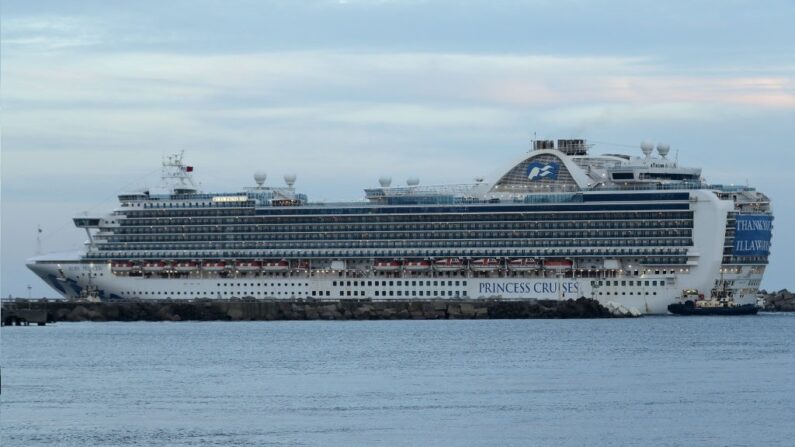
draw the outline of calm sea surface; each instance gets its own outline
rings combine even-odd
[[[552,445],[795,446],[795,315],[762,314],[756,317],[651,317],[627,320],[393,321],[369,322],[132,323],[61,323],[44,327],[15,327],[2,329],[2,398],[0,426],[3,446],[67,445],[314,445],[323,446],[376,445],[467,446]]]

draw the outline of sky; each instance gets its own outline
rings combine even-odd
[[[463,183],[494,172],[527,151],[531,138],[585,138],[594,144],[592,153],[638,153],[641,139],[669,143],[682,165],[701,167],[708,182],[753,185],[773,199],[775,217],[772,255],[762,288],[795,290],[789,267],[795,262],[795,188],[789,172],[795,161],[795,4],[787,1],[489,1],[354,0],[230,1],[50,1],[4,0],[0,14],[0,296],[23,296],[56,296],[23,265],[40,248],[44,252],[80,249],[86,237],[70,220],[76,215],[112,211],[119,193],[157,184],[162,155],[183,151],[204,191],[230,191],[254,184],[252,174],[260,169],[268,174],[267,184],[280,185],[284,174],[297,174],[296,187],[315,201],[357,200],[385,174],[397,184],[414,175],[424,184]]]

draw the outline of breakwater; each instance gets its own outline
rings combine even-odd
[[[499,300],[457,300],[391,301],[348,300],[332,301],[289,300],[202,300],[180,301],[124,301],[84,302],[56,300],[17,300],[3,303],[4,324],[8,324],[5,316],[21,309],[46,313],[48,322],[67,321],[74,322],[83,321],[256,321],[295,320],[385,320],[408,319],[467,319],[602,318],[618,316],[594,300],[582,298],[575,300],[540,300],[532,299],[507,301]]]
[[[763,310],[777,312],[795,312],[795,294],[785,289],[779,291],[767,292],[763,290],[760,293],[760,297],[763,301]]]

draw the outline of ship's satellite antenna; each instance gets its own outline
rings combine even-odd
[[[406,182],[409,187],[415,187],[419,185],[420,181],[417,177],[409,177]]]
[[[262,188],[266,179],[267,179],[267,174],[263,171],[258,171],[254,173],[254,179],[259,188]]]
[[[389,188],[391,184],[392,179],[388,176],[383,176],[379,178],[379,183],[382,188]]]
[[[296,175],[294,174],[288,174],[284,175],[284,180],[288,187],[292,188],[296,180]]]
[[[654,149],[654,143],[649,140],[644,140],[641,144],[640,146],[645,158],[649,158]]]
[[[666,159],[666,156],[669,154],[670,150],[670,146],[667,144],[659,143],[657,146],[657,151],[661,157],[661,158]]]

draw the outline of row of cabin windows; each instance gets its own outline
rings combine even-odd
[[[150,233],[142,235],[125,235],[99,236],[95,238],[112,242],[171,241],[175,242],[186,241],[226,241],[231,238],[237,240],[259,240],[263,241],[284,240],[358,240],[362,239],[375,240],[396,239],[400,240],[433,239],[454,239],[471,238],[486,239],[509,238],[589,238],[640,237],[644,238],[659,237],[689,237],[693,234],[691,229],[643,230],[589,230],[580,230],[547,231],[543,230],[501,231],[470,231],[466,232],[452,231],[423,232],[419,231],[391,232],[301,233],[226,233],[222,234],[202,233],[193,234],[187,233]]]
[[[622,281],[614,280],[608,280],[606,281],[595,281],[595,285],[602,286],[600,285],[611,286],[651,286],[658,286],[658,281],[660,286],[665,286],[665,280],[656,281],[658,280],[620,280]]]
[[[692,219],[693,214],[689,211],[631,212],[610,212],[573,214],[569,217],[554,213],[491,213],[417,214],[334,216],[301,216],[293,217],[271,216],[255,216],[241,210],[240,216],[217,218],[198,217],[136,218],[130,216],[119,223],[124,226],[191,224],[247,223],[254,224],[317,224],[396,223],[408,224],[435,222],[444,223],[448,222],[513,221],[551,221],[550,225],[567,225],[572,221],[654,221],[662,219]]]
[[[377,290],[373,292],[375,297],[395,297],[393,296],[402,297],[446,297],[464,297],[468,296],[467,291],[453,291],[435,290],[431,291],[427,290],[396,290]],[[367,297],[365,290],[339,291],[339,297]],[[317,296],[313,290],[312,296]],[[325,296],[329,296],[328,291]],[[320,292],[321,297],[323,292]]]
[[[224,295],[225,296],[272,296],[303,295],[302,291],[293,292],[271,291],[243,291],[231,292],[227,291],[211,293],[204,292],[160,291],[133,291],[131,292],[122,292],[122,294],[142,296],[190,296],[195,297]],[[383,290],[374,292],[374,296],[379,297],[394,296],[431,297],[446,296],[450,297],[455,296],[468,296],[467,291],[454,291],[436,290],[430,291],[404,290],[390,291]],[[349,291],[339,291],[339,296],[346,296],[365,297],[366,294],[364,290]],[[312,291],[310,296],[330,296],[332,291]]]
[[[545,247],[658,247],[689,246],[693,244],[691,238],[649,239],[633,238],[631,239],[572,239],[528,240],[524,239],[494,240],[482,239],[468,240],[428,241],[419,240],[403,241],[359,241],[337,242],[258,242],[251,243],[241,242],[189,243],[175,243],[167,242],[152,244],[154,243],[97,243],[96,248],[103,251],[138,250],[203,250],[226,249],[319,249],[367,249],[390,248],[420,248],[477,247],[487,248],[492,247],[514,247],[518,248]]]
[[[644,292],[636,291],[638,292],[628,291],[630,292],[623,291],[619,294],[622,295],[636,295],[634,294],[641,295],[650,295],[649,291]],[[618,296],[619,292],[600,292],[597,294],[602,295],[613,295]],[[657,291],[652,291],[654,292],[651,292],[652,295],[657,295]]]
[[[445,281],[431,280],[423,281],[425,280],[404,280],[397,280],[381,281],[375,280],[377,281],[366,281],[366,285],[369,287],[392,286],[396,285],[399,286],[410,286],[432,286],[445,286]],[[333,281],[332,286],[351,286],[356,287],[365,286],[365,281],[352,281]],[[447,281],[447,286],[467,286],[467,281],[461,281],[458,280],[454,281]]]
[[[205,219],[192,219],[183,224],[166,219],[161,223],[132,222],[137,225],[126,225],[114,230],[117,234],[159,232],[193,232],[208,233],[233,231],[238,232],[267,232],[272,233],[295,232],[374,231],[428,231],[461,230],[467,231],[480,230],[525,230],[548,229],[648,229],[671,228],[692,228],[692,219],[683,220],[678,218],[651,218],[640,220],[620,220],[600,219],[575,220],[551,222],[528,220],[517,222],[445,222],[423,223],[342,224],[325,222],[321,224],[267,225],[252,223],[242,225],[236,222],[231,225],[224,222],[204,222]]]

